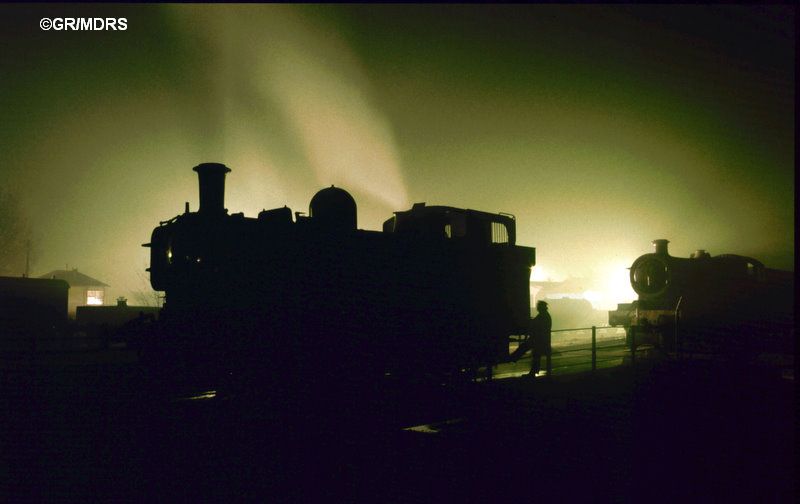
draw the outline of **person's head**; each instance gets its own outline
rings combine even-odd
[[[536,305],[537,311],[540,312],[547,311],[548,309],[548,304],[544,301],[538,301]]]

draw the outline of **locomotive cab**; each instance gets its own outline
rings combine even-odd
[[[443,206],[427,206],[423,203],[416,203],[409,211],[397,212],[383,223],[383,229],[384,233],[395,233],[399,235],[412,235],[423,237],[462,240],[466,242],[479,245],[500,244],[515,245],[515,223],[514,216],[509,214],[493,214],[486,212]]]

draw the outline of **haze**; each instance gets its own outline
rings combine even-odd
[[[302,212],[317,189],[334,184],[350,191],[359,205],[359,228],[376,229],[393,212],[419,201],[516,215],[519,244],[536,247],[540,277],[584,277],[599,285],[618,285],[605,294],[604,305],[626,301],[625,269],[658,238],[668,238],[672,255],[685,256],[696,249],[753,256],[774,268],[794,269],[794,6],[638,6],[520,5],[516,6],[248,5],[9,5],[1,7],[0,88],[0,162],[3,188],[16,197],[33,239],[32,276],[69,265],[112,286],[109,299],[146,289],[147,250],[142,248],[155,225],[182,212],[185,200],[197,210],[197,180],[190,168],[203,161],[223,162],[233,169],[227,180],[226,208],[254,217],[261,209],[285,205]],[[71,32],[39,29],[39,19],[59,17],[127,17],[127,31]],[[21,275],[25,259],[18,256],[7,274]]]

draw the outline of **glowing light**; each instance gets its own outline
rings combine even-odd
[[[631,302],[636,298],[636,294],[631,287],[629,279],[629,271],[626,266],[619,264],[613,264],[604,269],[597,279],[597,284],[594,289],[587,290],[582,293],[582,297],[590,302],[595,310],[611,310],[615,309],[617,304],[622,303]]]
[[[87,295],[86,304],[94,306],[103,305],[104,296],[104,292],[101,290],[88,290]]]
[[[630,279],[628,267],[622,264],[617,264],[610,267],[607,274],[605,283],[608,287],[608,294],[609,300],[613,306],[608,309],[614,309],[617,303],[631,302],[636,298],[636,294],[630,284]]]
[[[588,301],[597,309],[599,304],[603,301],[605,297],[603,293],[590,290],[588,290],[582,293],[582,298]]]
[[[537,265],[532,268],[531,275],[531,281],[541,282],[548,281],[555,281],[552,272],[545,270],[541,265]]]
[[[212,399],[216,397],[216,393],[215,389],[210,391],[206,391],[194,396],[187,397],[178,399],[181,400],[203,400]]]
[[[402,430],[421,433],[430,434],[438,434],[443,428],[462,423],[465,420],[462,418],[458,418],[454,419],[451,419],[440,422],[429,424],[424,424],[405,428]]]

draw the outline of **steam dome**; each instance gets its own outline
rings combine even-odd
[[[357,224],[357,207],[354,199],[346,190],[332,186],[321,190],[315,194],[310,203],[309,210],[310,217],[326,227],[340,229],[356,230]]]

